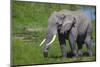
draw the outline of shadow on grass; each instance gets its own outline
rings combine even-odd
[[[52,55],[47,58],[53,58],[57,59],[58,58],[62,58],[62,55],[56,56],[58,55]],[[70,52],[67,53],[67,58],[73,58],[74,55]],[[83,57],[87,57],[85,56],[89,57],[89,56],[88,52],[84,52],[82,56]],[[81,57],[80,55],[79,57]],[[94,56],[94,55],[93,54],[93,56]]]
[[[47,58],[53,58],[57,59],[58,58],[62,58],[62,55],[52,55]],[[67,55],[68,58],[72,58],[73,56],[74,55],[70,52],[68,52]]]

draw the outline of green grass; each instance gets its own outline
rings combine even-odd
[[[42,53],[44,52],[42,52],[43,46],[41,48],[39,45],[42,39],[38,39],[39,37],[34,39],[36,39],[36,40],[29,38],[31,39],[27,39],[29,40],[28,42],[26,39],[22,39],[22,40],[15,37],[15,39],[13,39],[12,48],[12,54],[13,52],[12,56],[13,54],[12,58],[13,56],[12,60],[14,65],[19,65],[26,64],[24,65],[29,64],[41,64],[54,63],[69,62],[85,61],[94,61],[95,60],[95,56],[92,57],[84,56],[76,58],[66,58],[63,60],[62,61],[61,54],[59,44],[57,38],[56,40],[50,47],[49,51],[49,55],[48,58],[44,58]],[[67,43],[67,49],[69,53],[70,51],[70,49],[68,44]],[[83,48],[84,52],[88,50],[85,49],[87,48],[85,47]]]
[[[77,7],[77,6],[73,5],[66,5],[52,4],[36,3],[18,2],[14,1],[12,5],[13,5],[12,10],[12,24],[11,22],[12,26],[12,46],[11,44],[12,50],[11,48],[12,55],[11,57],[12,65],[34,64],[40,64],[55,63],[70,62],[87,61],[95,61],[96,59],[95,60],[95,55],[92,57],[85,56],[85,55],[81,57],[75,58],[70,58],[70,57],[62,59],[61,56],[60,46],[59,45],[58,38],[56,38],[56,41],[51,45],[49,50],[49,54],[48,58],[44,58],[43,55],[43,46],[40,47],[39,45],[43,39],[46,33],[47,25],[48,18],[50,14],[54,11],[57,11],[63,9],[70,9],[70,6],[75,6],[76,9]],[[43,28],[45,30],[33,31],[32,33],[28,33],[24,31],[24,27],[28,28],[37,29]],[[93,22],[93,39],[95,45],[95,40],[96,39],[95,34],[95,22]],[[66,47],[67,47],[67,51],[70,52],[70,49],[68,41]],[[86,46],[83,47],[83,48],[84,53],[85,52],[87,51]],[[95,51],[95,46],[94,44],[94,53]],[[79,8],[79,5],[78,7]]]

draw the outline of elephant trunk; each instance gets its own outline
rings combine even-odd
[[[52,39],[49,43],[46,44],[49,45],[53,43],[56,37],[56,34],[55,34]],[[44,38],[40,45],[41,46],[43,45],[41,44],[45,44],[43,43],[47,40],[45,39]]]
[[[56,37],[56,34],[55,34],[52,39],[47,45],[49,45],[53,43]]]

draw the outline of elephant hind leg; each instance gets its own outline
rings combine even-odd
[[[85,40],[86,45],[88,49],[89,56],[93,56],[93,50],[92,41],[90,36],[87,36]]]
[[[88,49],[89,56],[93,56],[93,51],[92,38],[92,25],[90,24],[89,23],[86,33],[85,43]]]
[[[77,41],[78,52],[78,56],[82,56],[83,54],[82,48],[83,44],[81,41]]]

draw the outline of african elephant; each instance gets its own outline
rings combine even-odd
[[[44,45],[43,51],[44,57],[47,57],[48,56],[48,52],[49,46],[55,39],[57,32],[58,34],[58,36],[61,50],[62,54],[62,57],[67,57],[66,44],[66,39],[70,41],[69,42],[73,56],[76,57],[82,55],[82,45],[85,44],[86,44],[88,50],[89,56],[92,56],[93,55],[92,46],[92,24],[90,19],[81,11],[80,10],[76,11],[64,10],[60,10],[62,11],[54,12],[52,13],[48,20],[48,26],[47,33],[45,39],[41,42],[40,47],[43,43]]]

